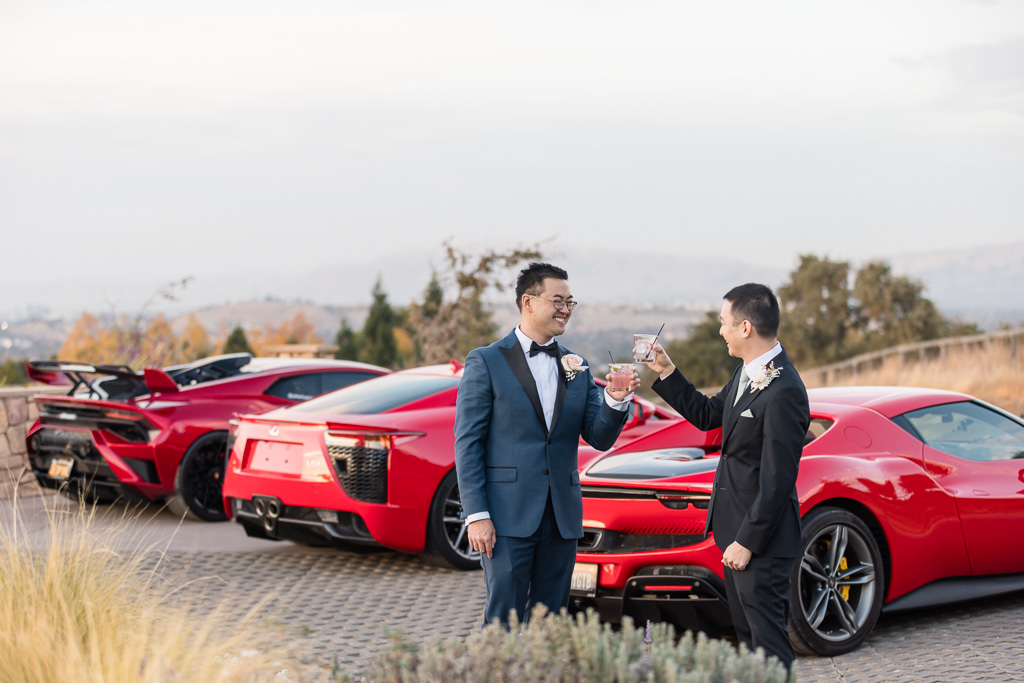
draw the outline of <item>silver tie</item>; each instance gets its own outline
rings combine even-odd
[[[741,371],[738,384],[738,388],[734,400],[734,405],[737,403],[739,399],[746,387],[749,379],[744,367]]]

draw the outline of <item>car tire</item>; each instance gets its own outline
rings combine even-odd
[[[167,502],[168,509],[178,516],[186,516],[206,521],[224,521],[228,518],[223,505],[222,490],[226,461],[227,434],[221,430],[205,434],[194,441],[181,459],[175,479],[175,492]]]
[[[882,555],[873,533],[859,517],[844,509],[825,507],[813,511],[803,519],[803,537],[804,554],[794,570],[789,626],[789,635],[795,651],[800,654],[826,656],[835,656],[855,650],[873,630],[881,611],[886,585]]]
[[[481,569],[480,554],[470,548],[465,526],[461,516],[461,506],[456,472],[453,468],[442,480],[435,493],[430,509],[427,524],[426,550],[421,554],[425,560],[434,565],[462,570]]]

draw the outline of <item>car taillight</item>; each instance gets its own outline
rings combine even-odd
[[[329,449],[333,447],[342,448],[362,448],[376,450],[390,450],[392,443],[392,433],[364,433],[327,431],[324,437],[325,443]]]

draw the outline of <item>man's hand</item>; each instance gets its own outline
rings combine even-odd
[[[735,541],[728,546],[723,555],[723,561],[724,566],[737,571],[741,571],[745,569],[749,562],[752,556],[752,552]]]
[[[634,392],[639,389],[641,382],[638,374],[635,369],[628,388],[614,388],[612,385],[611,374],[605,376],[607,383],[606,389],[610,397],[617,401],[621,401],[632,392]]]
[[[469,524],[467,528],[468,536],[470,545],[473,550],[486,554],[487,558],[492,558],[492,552],[496,542],[496,532],[491,519],[480,519]]]
[[[665,376],[673,372],[676,368],[672,361],[663,347],[659,344],[653,345],[653,359],[649,366],[652,370],[656,372],[661,376]]]

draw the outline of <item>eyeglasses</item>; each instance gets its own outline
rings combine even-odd
[[[570,312],[577,306],[579,302],[574,300],[565,301],[560,299],[556,300],[547,299],[536,295],[531,295],[529,296],[547,301],[553,304],[555,310],[560,311],[567,308]]]

